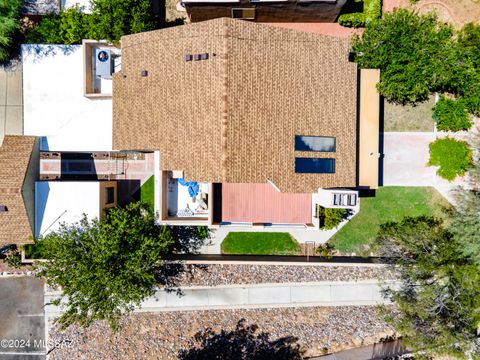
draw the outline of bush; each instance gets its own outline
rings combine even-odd
[[[316,250],[316,252],[319,256],[327,258],[332,258],[335,251],[335,247],[331,244],[327,242],[327,243],[319,245]]]
[[[200,240],[204,240],[210,237],[210,229],[206,226],[196,226],[195,230],[196,234],[196,235]]]
[[[19,17],[20,1],[18,0],[0,0],[0,63],[8,60],[10,51],[9,51],[12,44],[12,38],[14,34],[20,27]]]
[[[4,257],[4,262],[9,266],[13,268],[20,268],[21,266],[21,255],[17,248],[15,248],[8,251],[5,258]]]
[[[467,170],[473,166],[473,153],[469,146],[466,142],[447,137],[445,138],[439,139],[430,144],[430,160],[428,164],[430,166],[439,166],[437,173],[439,176],[447,180],[452,181],[458,176],[464,175]]]
[[[38,241],[36,240],[34,244],[27,244],[23,246],[23,250],[25,254],[25,258],[28,259],[45,259],[46,257],[45,250],[45,246],[43,242],[42,241]]]
[[[437,129],[443,131],[454,131],[467,130],[472,126],[471,117],[469,114],[463,101],[448,99],[443,96],[441,96],[439,101],[434,105],[432,118],[437,122]]]
[[[365,26],[365,22],[366,22],[364,13],[346,13],[348,14],[343,14],[339,16],[338,21],[339,24],[345,27],[351,27],[356,28]]]
[[[337,227],[343,220],[347,216],[348,212],[346,209],[336,208],[325,208],[320,206],[319,210],[320,226],[321,229],[333,229]]]
[[[338,23],[343,26],[348,27],[353,27],[355,28],[364,26],[372,21],[381,17],[381,0],[363,0],[364,6],[364,12],[349,13],[340,15],[338,19]]]

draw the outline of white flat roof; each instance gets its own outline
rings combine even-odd
[[[85,181],[81,182],[71,181],[39,181],[35,183],[35,239],[40,235],[45,235],[52,231],[57,230],[62,222],[70,224],[77,222],[81,219],[83,214],[86,214],[89,219],[99,218],[100,214],[100,185],[98,181]]]
[[[60,151],[112,151],[112,99],[90,99],[83,96],[83,51],[81,45],[22,45],[23,69],[24,132],[25,135],[45,136],[41,143],[41,150]]]

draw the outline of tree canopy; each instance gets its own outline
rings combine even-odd
[[[275,340],[270,340],[270,334],[263,332],[257,334],[258,326],[254,324],[247,325],[245,319],[241,319],[236,326],[235,330],[228,331],[223,329],[219,332],[209,329],[199,332],[194,336],[192,348],[182,350],[177,357],[181,360],[205,360],[218,359],[241,360],[265,360],[269,359],[282,360],[299,360],[303,359],[299,344],[297,343],[298,339],[292,336],[280,338]]]
[[[76,44],[81,43],[81,40],[88,38],[113,42],[118,42],[122,36],[135,33],[147,31],[155,29],[157,23],[152,14],[150,0],[91,0],[91,14],[85,14],[79,6],[63,10],[58,14],[53,14],[45,16],[41,21],[38,26],[32,29],[27,35],[28,42],[40,42],[52,44]]]
[[[124,208],[109,209],[102,220],[88,220],[85,216],[80,222],[69,225],[63,223],[59,230],[49,234],[41,241],[44,246],[44,252],[48,261],[38,265],[40,270],[38,275],[45,278],[50,286],[61,286],[66,300],[65,311],[58,320],[63,328],[75,323],[86,327],[94,320],[108,320],[113,329],[117,327],[120,316],[133,310],[146,297],[153,294],[162,276],[163,256],[171,247],[174,241],[169,227],[155,225],[153,214],[145,203],[133,203]]]
[[[422,15],[406,9],[398,9],[390,13],[384,14],[383,18],[374,20],[367,24],[365,31],[361,37],[355,37],[353,43],[352,50],[357,53],[356,61],[361,68],[375,68],[381,70],[381,81],[378,87],[380,93],[389,101],[402,104],[420,102],[426,100],[431,92],[450,92],[462,98],[467,109],[472,113],[480,112],[480,90],[478,84],[480,80],[479,57],[480,39],[480,25],[468,24],[461,30],[457,32],[449,25],[439,21],[436,15],[432,14]]]
[[[462,245],[440,220],[427,217],[407,218],[397,223],[387,223],[382,226],[377,240],[381,256],[388,257],[399,272],[401,283],[398,288],[391,287],[386,290],[386,294],[396,303],[399,311],[389,319],[402,336],[408,346],[415,350],[427,351],[433,354],[449,354],[463,358],[467,352],[480,357],[480,350],[477,334],[477,329],[480,323],[480,275],[478,265],[462,252]]]
[[[19,20],[20,0],[0,0],[0,62],[3,62],[8,59],[9,55],[9,49],[12,44],[12,38],[15,32],[20,26]]]

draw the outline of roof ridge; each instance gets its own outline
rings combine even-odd
[[[227,177],[227,145],[227,138],[229,110],[228,95],[229,86],[228,85],[228,75],[230,67],[229,49],[230,51],[229,40],[231,33],[230,29],[232,25],[231,19],[226,18],[222,18],[222,24],[223,50],[223,54],[221,54],[221,60],[223,63],[221,68],[222,90],[222,97],[221,101],[223,106],[221,114],[221,166],[222,178],[224,181]]]

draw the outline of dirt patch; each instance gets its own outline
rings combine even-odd
[[[480,22],[480,0],[419,0],[416,4],[412,4],[409,0],[384,0],[383,7],[384,12],[393,11],[393,9],[398,7],[418,10],[421,13],[426,13],[432,11],[436,12],[441,20],[451,23],[456,27],[460,27],[469,22]]]
[[[409,105],[398,105],[385,101],[384,110],[384,131],[389,132],[430,132],[434,130],[434,122],[432,118],[432,109],[435,103],[433,95],[428,100],[415,106]]]

